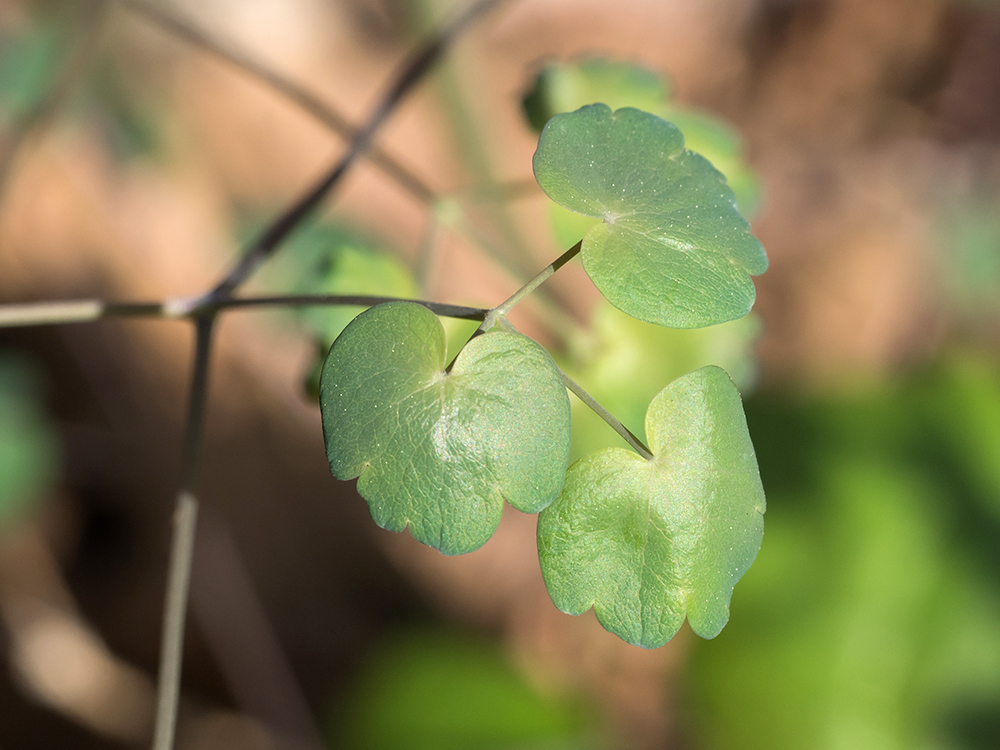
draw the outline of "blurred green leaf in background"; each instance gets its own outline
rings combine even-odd
[[[697,644],[690,675],[692,719],[700,748],[727,750],[939,748],[974,750],[1000,747],[1000,372],[997,361],[965,352],[952,352],[926,371],[895,384],[867,388],[851,395],[804,398],[773,395],[749,400],[746,411],[771,509],[766,542],[741,588],[730,626],[713,644]]]
[[[500,645],[458,634],[438,631],[416,631],[397,635],[374,649],[358,675],[355,685],[337,706],[332,715],[331,747],[355,750],[587,750],[598,747],[592,713],[573,699],[543,694],[528,684],[519,670],[508,662]]]
[[[7,353],[0,353],[0,530],[12,524],[38,501],[51,478],[57,462],[57,452],[54,432],[44,417],[37,386],[38,374],[26,360],[14,357]]]
[[[25,114],[36,102],[52,81],[66,43],[66,35],[49,23],[41,23],[26,29],[4,29],[0,34],[0,107],[6,120],[12,120]]]

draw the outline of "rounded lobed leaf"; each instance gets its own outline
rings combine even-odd
[[[654,459],[648,462],[633,452],[613,447],[585,456],[570,467],[560,497],[538,517],[538,549],[543,575],[552,600],[559,609],[575,616],[593,607],[601,624],[627,642],[649,648],[660,647],[673,637],[687,616],[693,632],[708,639],[717,635],[727,622],[733,587],[753,561],[762,541],[765,498],[739,395],[725,371],[711,365],[677,379],[658,394],[647,411],[646,429]]]
[[[356,317],[332,346],[321,377],[320,398],[327,453],[332,473],[339,479],[359,478],[357,487],[378,526],[397,532],[409,527],[413,537],[449,555],[475,551],[490,538],[498,525],[504,500],[523,512],[536,513],[549,505],[560,491],[568,460],[570,419],[568,396],[549,354],[531,339],[512,332],[492,331],[474,339],[461,351],[450,373],[445,373],[445,336],[437,316],[418,304],[400,302],[376,306]]]
[[[604,220],[585,234],[582,251],[583,266],[599,290],[614,306],[641,320],[675,328],[696,328],[740,318],[749,312],[756,296],[751,276],[765,272],[767,265],[765,251],[737,210],[734,195],[723,176],[705,158],[684,149],[684,137],[674,125],[651,114],[626,107],[613,112],[606,105],[596,104],[550,118],[541,135],[533,161],[536,180],[550,198],[574,212]]]

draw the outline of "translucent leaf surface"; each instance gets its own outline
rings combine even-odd
[[[532,89],[524,98],[525,114],[534,129],[540,131],[550,117],[598,102],[606,104],[613,110],[630,106],[652,113],[676,125],[683,132],[687,149],[703,155],[725,176],[736,197],[740,211],[746,218],[753,214],[760,202],[760,186],[753,171],[744,159],[742,140],[738,132],[718,116],[685,105],[670,98],[671,85],[667,78],[635,62],[600,58],[575,62],[558,62],[547,65],[539,74]],[[568,238],[563,234],[569,222],[564,212],[553,207],[553,217],[560,246],[569,247],[583,236],[582,232]]]
[[[556,367],[546,351],[526,336],[497,330],[473,339],[460,354],[450,374],[445,374],[445,336],[439,321],[424,307],[410,303],[392,303],[372,308],[358,316],[335,342],[322,373],[320,397],[327,451],[332,473],[339,479],[358,478],[358,491],[367,501],[376,524],[396,532],[408,527],[415,538],[449,555],[473,551],[486,542],[497,528],[504,500],[523,512],[537,512],[548,506],[558,494],[565,474],[569,449],[569,402]]]
[[[593,607],[602,626],[628,642],[650,648],[661,646],[673,637],[687,616],[693,631],[706,639],[716,636],[727,622],[733,587],[754,560],[762,540],[765,500],[739,394],[723,369],[707,366],[674,381],[657,395],[646,414],[646,429],[654,459],[650,462],[625,449],[609,448],[579,460],[570,467],[560,498],[538,517],[538,555],[547,587],[556,607],[570,614],[581,614]]]
[[[582,251],[583,265],[599,290],[618,308],[640,320],[678,328],[695,328],[736,319],[748,313],[756,296],[751,276],[765,272],[768,264],[764,250],[736,209],[735,198],[724,178],[705,158],[684,149],[684,139],[677,127],[649,113],[625,107],[614,112],[601,103],[553,117],[543,130],[533,162],[536,179],[551,199],[580,214],[604,219],[585,234]]]

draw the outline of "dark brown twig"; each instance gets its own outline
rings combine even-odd
[[[227,297],[265,261],[269,258],[281,243],[317,206],[340,181],[362,152],[366,150],[374,134],[403,99],[426,75],[447,49],[472,22],[505,0],[478,0],[416,51],[367,121],[351,140],[346,152],[328,174],[291,206],[249,247],[231,270],[209,295],[209,301],[214,302]]]

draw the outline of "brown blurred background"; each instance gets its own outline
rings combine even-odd
[[[508,200],[468,201],[473,192],[530,180],[535,139],[520,102],[543,63],[597,55],[634,61],[672,80],[674,99],[717,116],[740,134],[763,195],[752,223],[772,262],[758,287],[758,394],[747,403],[769,501],[768,523],[809,513],[808,490],[788,479],[812,459],[784,451],[819,433],[812,404],[855,408],[829,439],[881,447],[882,435],[856,436],[895,393],[893,416],[944,397],[907,384],[959,346],[992,364],[996,348],[1000,243],[1000,4],[966,0],[508,0],[469,31],[380,132],[376,143],[450,203],[429,207],[366,160],[356,167],[315,221],[348,226],[411,263],[427,248],[430,220],[438,217],[425,285],[429,299],[490,306],[517,288],[527,276],[498,270],[482,249],[501,247],[513,268],[541,268],[561,251],[549,228],[545,196],[531,188]],[[489,673],[498,717],[520,715],[542,738],[483,740],[464,728],[424,746],[400,718],[409,747],[835,748],[995,747],[999,688],[987,675],[975,682],[973,719],[919,728],[931,678],[914,665],[940,642],[931,634],[907,657],[890,704],[871,698],[866,721],[829,697],[848,656],[804,679],[822,716],[797,733],[740,724],[727,699],[770,694],[766,674],[721,666],[711,659],[761,653],[752,638],[698,644],[686,629],[663,650],[640,652],[601,630],[591,615],[570,619],[550,605],[538,572],[532,517],[511,512],[482,551],[451,559],[375,527],[351,485],[333,481],[326,466],[318,410],[301,388],[316,347],[290,315],[235,311],[224,317],[216,342],[200,491],[202,506],[185,658],[178,748],[390,747],[351,723],[425,715],[405,685],[377,682],[395,664],[422,687],[424,657],[448,684]],[[122,3],[0,0],[0,303],[58,299],[154,300],[199,293],[213,284],[247,239],[337,159],[344,141],[279,92]],[[0,332],[0,347],[37,397],[54,439],[50,471],[26,510],[0,528],[0,748],[118,748],[148,744],[170,526],[193,337],[183,322],[109,321]],[[361,123],[414,44],[462,4],[414,0],[176,0],[155,3]],[[995,537],[982,538],[983,564],[955,524],[939,556],[972,567],[984,631],[971,662],[997,663]],[[569,267],[550,283],[560,313],[584,326],[597,299],[580,267]],[[819,583],[791,589],[776,577],[775,591],[804,598],[771,609],[762,594],[744,616],[766,630],[769,613],[806,611]],[[971,412],[992,436],[995,370],[987,363]],[[563,346],[536,305],[517,321],[558,352]],[[988,485],[979,524],[980,536],[996,529],[996,485]],[[782,657],[797,666],[830,646],[819,636]],[[933,591],[972,588],[942,563]],[[1000,456],[989,436],[963,451],[982,454],[983,474]],[[957,604],[917,597],[913,621]],[[843,694],[883,694],[878,670]],[[900,614],[859,611],[858,618],[900,627]],[[559,721],[551,726],[521,706],[526,695]],[[891,416],[892,435],[922,430]],[[777,544],[810,546],[793,528]],[[906,563],[897,581],[923,580]],[[266,270],[255,289],[278,289]],[[737,585],[731,630],[742,615]],[[895,490],[871,490],[874,504]],[[919,496],[925,480],[907,473]]]

